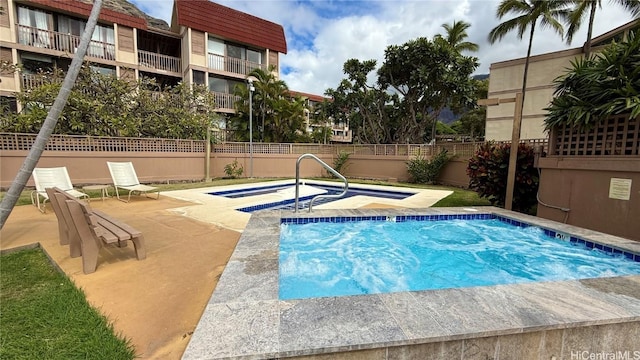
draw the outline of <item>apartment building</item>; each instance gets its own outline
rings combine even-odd
[[[331,101],[331,98],[318,95],[295,91],[290,91],[291,96],[298,96],[304,99],[306,107],[305,111],[306,123],[306,128],[309,133],[313,132],[314,128],[321,127],[330,127],[332,132],[331,137],[327,142],[340,143],[352,143],[352,130],[350,130],[348,124],[340,123],[336,123],[331,119],[320,119],[318,106],[325,101]]]
[[[278,77],[280,56],[288,51],[283,26],[206,0],[174,0],[174,4],[171,24],[149,17],[134,6],[122,0],[105,0],[85,59],[91,63],[94,70],[128,79],[152,78],[162,87],[175,85],[182,81],[195,84],[205,84],[216,94],[217,112],[224,114],[233,113],[233,87],[237,84],[246,84],[246,76],[255,68],[267,69],[272,64]],[[4,9],[0,15],[0,60],[22,65],[21,73],[0,73],[0,98],[16,110],[19,106],[15,102],[14,93],[38,85],[35,75],[40,69],[60,68],[67,71],[78,45],[92,7],[92,0],[0,0],[0,7]]]
[[[584,56],[584,47],[570,49],[533,56],[530,59],[521,128],[521,139],[538,139],[548,137],[544,130],[545,108],[549,106],[552,99],[554,90],[553,80],[565,73],[567,69],[571,67],[571,61]],[[501,99],[514,98],[516,93],[521,91],[524,70],[525,58],[520,58],[491,64],[490,68],[489,87],[488,97]],[[487,111],[485,138],[488,140],[505,141],[511,140],[514,111],[514,103],[502,103],[496,106],[488,106]],[[592,52],[598,52],[606,45],[614,41],[619,41],[626,38],[630,30],[640,31],[640,21],[636,20],[628,23],[592,39]]]

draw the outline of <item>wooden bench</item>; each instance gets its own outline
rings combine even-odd
[[[126,224],[102,212],[93,210],[86,204],[57,188],[46,189],[58,220],[60,244],[70,244],[70,257],[82,256],[83,264],[83,270],[85,274],[91,273],[96,270],[99,250],[106,245],[114,245],[120,247],[125,247],[130,239],[133,243],[138,261],[146,258],[146,251],[144,243],[144,238],[141,232]]]

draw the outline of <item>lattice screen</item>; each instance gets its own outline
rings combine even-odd
[[[551,151],[550,155],[567,156],[625,156],[640,155],[640,118],[629,119],[627,115],[617,115],[607,119],[588,131],[579,131],[573,128],[565,126],[553,129],[550,136],[551,146]]]

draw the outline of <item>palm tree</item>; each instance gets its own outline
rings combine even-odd
[[[496,13],[499,19],[512,12],[517,16],[496,26],[489,34],[489,42],[493,43],[503,38],[507,33],[517,29],[518,38],[522,39],[528,27],[529,29],[529,40],[527,54],[525,62],[519,108],[516,107],[516,113],[523,114],[527,78],[533,38],[538,20],[540,20],[541,28],[550,27],[563,36],[563,27],[557,19],[566,18],[567,8],[566,0],[503,0],[499,5]],[[521,116],[514,115],[511,149],[509,159],[505,208],[511,211],[513,191],[515,180],[515,172],[520,134]]]
[[[29,153],[6,194],[0,204],[0,229],[3,227],[38,162],[62,112],[66,103],[72,88],[81,69],[83,60],[97,22],[102,5],[102,0],[95,0],[88,20],[77,50],[72,61],[59,93],[50,109]]]
[[[472,25],[463,21],[454,21],[452,25],[446,24],[446,23],[441,25],[446,31],[446,38],[443,39],[450,45],[458,52],[467,51],[476,52],[479,50],[479,46],[475,43],[469,42],[464,40],[468,37],[466,30]],[[443,37],[439,33],[436,37]]]
[[[500,20],[506,15],[512,13],[518,16],[501,23],[489,32],[489,40],[491,44],[502,39],[508,33],[517,29],[519,39],[522,39],[528,27],[529,29],[529,40],[527,53],[524,70],[522,87],[523,105],[526,89],[526,85],[533,38],[538,20],[542,28],[549,27],[556,31],[562,38],[563,32],[563,26],[558,20],[566,17],[567,12],[566,8],[567,4],[566,0],[503,0],[499,5],[496,14]]]
[[[261,119],[261,141],[265,141],[265,118],[267,113],[272,112],[272,106],[271,104],[275,99],[280,97],[287,92],[288,88],[285,82],[276,78],[274,74],[275,66],[271,65],[267,71],[260,68],[255,68],[248,76],[255,78],[254,85],[256,89],[254,99],[254,103],[259,104]]]
[[[574,35],[580,27],[588,9],[589,15],[589,19],[587,37],[584,48],[585,58],[589,58],[591,50],[591,42],[596,9],[598,7],[602,8],[602,0],[570,0],[570,3],[574,4],[574,6],[571,10],[566,19],[569,26],[566,34],[567,40],[567,44],[571,44]],[[613,0],[612,3],[617,3],[629,11],[635,17],[640,17],[640,0]]]

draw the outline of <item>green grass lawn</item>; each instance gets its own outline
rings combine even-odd
[[[115,335],[112,325],[95,309],[88,304],[84,294],[66,276],[55,269],[40,248],[14,252],[0,256],[0,305],[0,359],[133,359],[135,356],[133,347],[129,341]]]

